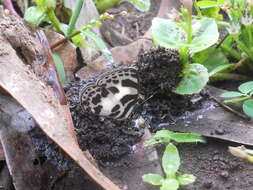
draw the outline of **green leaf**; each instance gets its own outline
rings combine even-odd
[[[251,149],[245,149],[244,151],[248,154],[253,155],[253,150]]]
[[[191,43],[190,51],[191,53],[195,53],[203,50],[213,45],[217,42],[219,38],[219,34],[217,25],[215,19],[209,18],[204,18],[200,20],[195,21],[192,27],[193,31],[193,39]]]
[[[66,76],[63,63],[61,59],[61,58],[57,52],[53,51],[52,50],[52,54],[56,68],[57,71],[61,82],[63,84],[66,80]]]
[[[182,175],[181,175],[177,178],[181,186],[182,185],[187,185],[192,183],[195,182],[196,178],[194,175],[190,174],[184,174]]]
[[[100,52],[101,50],[102,55],[107,59],[109,63],[114,63],[114,61],[111,53],[107,47],[104,42],[98,35],[93,32],[89,30],[85,30],[80,33],[85,36],[86,36],[90,39],[94,41],[96,45],[96,49],[97,47]]]
[[[204,18],[200,20],[196,20],[192,27],[193,31],[193,38],[191,43],[186,43],[186,36],[185,32],[182,27],[182,25],[176,23],[165,19],[158,18],[154,18],[152,21],[152,27],[151,25],[152,33],[155,42],[164,47],[169,48],[176,49],[180,50],[180,49],[185,47],[189,47],[191,53],[195,53],[205,49],[211,46],[217,42],[218,40],[219,34],[218,30],[217,25],[214,19],[208,18]]]
[[[223,65],[227,65],[223,67],[229,67],[228,65],[234,66],[232,65],[234,64],[229,64],[229,62],[227,58],[221,50],[214,47],[210,47],[202,51],[195,53],[193,57],[194,62],[199,63],[203,65],[208,69],[209,75],[212,74],[216,73],[222,69]]]
[[[35,25],[39,25],[46,17],[46,15],[43,8],[37,6],[33,6],[31,7],[30,7],[25,11],[24,18],[26,21]]]
[[[253,117],[253,100],[246,100],[243,104],[243,109],[244,113],[250,117]]]
[[[149,10],[150,8],[150,0],[127,0],[135,6],[135,7],[141,11],[145,12]]]
[[[209,73],[209,77],[210,77],[215,74],[226,70],[229,68],[233,67],[233,64],[228,64],[224,65],[220,65],[214,69],[210,72]]]
[[[205,1],[199,1],[197,2],[197,6],[203,9],[205,8],[209,8],[218,6],[217,2],[215,1],[203,0]]]
[[[244,96],[244,94],[239,92],[233,91],[229,91],[231,92],[226,92],[221,94],[220,97],[225,98],[230,98]]]
[[[149,183],[153,185],[161,185],[163,181],[163,177],[157,174],[146,174],[142,176],[143,181]]]
[[[196,53],[192,56],[192,58],[194,62],[204,64],[205,61],[208,60],[211,56],[213,57],[211,58],[216,58],[214,57],[212,55],[215,53],[217,49],[214,47],[210,47],[206,49]],[[212,65],[213,64],[208,64],[204,66],[207,68],[208,68],[208,65]]]
[[[205,140],[201,135],[192,133],[174,133],[171,135],[171,139],[177,142],[181,143],[190,142],[188,143],[193,142],[203,142],[204,144]]]
[[[224,4],[226,2],[230,0],[217,0],[217,4],[220,6]]]
[[[202,0],[204,1],[199,1],[197,2],[197,6],[203,9],[208,8],[217,7],[222,5],[227,1],[229,0],[222,0],[214,1],[206,0]]]
[[[249,93],[253,91],[253,81],[249,81],[249,82],[244,83],[239,86],[238,89],[239,91],[245,94]]]
[[[61,30],[64,34],[66,37],[67,35],[68,25],[64,23],[60,23],[60,26],[59,26]]]
[[[153,137],[153,138],[158,139],[163,141],[161,142],[164,142],[169,143],[171,139],[171,135],[174,133],[168,130],[160,130],[158,131],[157,131]]]
[[[171,139],[171,135],[174,133],[168,130],[160,130],[156,132],[155,135],[152,136],[149,140],[145,142],[145,146],[149,146],[161,143],[169,143]]]
[[[184,73],[183,77],[180,82],[178,86],[174,91],[175,93],[184,95],[185,94],[189,94],[198,93],[204,88],[208,81],[209,77],[208,71],[207,70],[204,66],[200,64],[194,63],[195,64],[191,64],[186,67],[183,72]]]
[[[162,159],[162,163],[163,169],[166,174],[167,177],[174,177],[179,168],[180,164],[180,159],[179,154],[177,149],[172,143],[168,144],[164,152]]]
[[[89,45],[87,43],[81,42],[84,40],[84,36],[82,34],[78,34],[73,37],[71,39],[74,45],[78,47],[86,47]]]
[[[207,17],[213,18],[214,19],[223,21],[221,20],[223,20],[223,16],[224,15],[220,14],[220,7],[216,6],[218,7],[206,8],[207,9],[202,9],[202,14]]]
[[[56,1],[54,0],[32,0],[39,6],[45,8],[55,8],[56,6]]]
[[[161,188],[160,186],[160,190],[177,190],[179,187],[179,183],[176,179],[170,178],[169,179],[165,179],[163,182]]]
[[[184,44],[184,40],[186,37],[186,35],[182,28],[180,27],[175,23],[168,20],[168,19],[155,18],[152,20],[152,24],[151,28],[154,41],[159,44],[159,45],[167,48],[178,49],[179,49],[186,46],[185,42]]]

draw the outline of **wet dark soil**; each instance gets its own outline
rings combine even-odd
[[[136,108],[132,115],[134,116],[126,120],[118,120],[107,118],[102,118],[87,111],[82,110],[79,101],[79,95],[80,89],[84,87],[90,82],[96,80],[96,77],[89,79],[69,83],[65,89],[76,130],[79,144],[82,150],[88,150],[97,161],[102,164],[110,162],[119,162],[121,157],[131,152],[131,146],[139,142],[143,133],[143,129],[140,127],[135,127],[135,119],[142,115],[152,128],[155,129],[162,122],[173,121],[173,117],[179,116],[185,113],[185,111],[193,110],[199,107],[203,98],[199,95],[195,95],[199,97],[197,102],[194,102],[195,96],[182,96],[172,93],[172,91],[178,84],[181,78],[182,67],[179,61],[178,51],[170,50],[159,47],[157,48],[152,48],[151,50],[140,53],[136,64],[138,69],[139,77],[139,92],[145,97]]]
[[[115,121],[115,120],[108,118],[102,118],[98,116],[88,112],[83,111],[80,106],[79,99],[79,94],[80,88],[84,86],[84,85],[91,80],[85,80],[79,81],[69,84],[66,94],[68,98],[70,109],[75,126],[77,134],[79,144],[82,150],[88,150],[97,161],[103,165],[105,163],[114,161],[115,162],[119,161],[121,157],[131,152],[131,146],[138,142],[143,134],[143,128],[134,128],[134,123],[132,119]]]
[[[191,173],[198,177],[195,183],[191,185],[186,186],[181,190],[240,190],[252,190],[253,180],[252,174],[253,170],[253,165],[245,161],[242,161],[232,156],[228,151],[228,146],[239,146],[237,144],[215,139],[207,139],[207,144],[182,144],[178,145],[180,153],[182,165],[181,166],[181,173]]]
[[[29,134],[32,140],[36,152],[38,156],[38,158],[32,162],[35,165],[39,164],[42,169],[41,173],[42,179],[42,183],[43,185],[41,190],[70,190],[68,189],[77,190],[101,190],[101,188],[96,184],[85,174],[81,168],[76,165],[73,160],[68,157],[60,148],[45,135],[38,126],[30,130]]]
[[[179,54],[176,50],[172,50],[160,47],[156,47],[146,51],[141,51],[138,56],[138,59],[136,63],[139,73],[139,84],[140,88],[139,90],[141,94],[142,94],[147,98],[155,94],[169,94],[178,85],[180,81],[183,68],[180,62],[179,58]]]
[[[149,12],[142,12],[136,9],[133,5],[126,1],[124,1],[118,5],[113,8],[109,9],[108,12],[113,14],[114,13],[120,13],[121,11],[125,11],[128,13],[127,16],[118,16],[114,19],[110,21],[107,21],[108,27],[119,32],[122,35],[130,39],[135,40],[140,37],[144,35],[144,34],[150,27],[152,18],[156,16],[157,13],[159,8],[160,0],[155,0],[157,1],[151,1],[151,7]]]
[[[251,190],[253,185],[253,165],[247,162],[239,160],[228,153],[227,148],[230,145],[238,145],[215,139],[207,139],[207,144],[181,144],[177,145],[180,152],[182,165],[180,171],[183,173],[192,173],[198,178],[194,184],[181,188],[181,190],[203,190],[207,189],[214,190]],[[79,144],[83,150],[88,149],[97,161],[104,167],[108,165],[117,164],[126,155],[132,152],[131,146],[139,141],[143,133],[143,128],[132,128],[133,124],[132,120],[122,121],[114,121],[110,119],[102,119],[96,116],[84,112],[79,106],[79,88],[89,81],[72,82],[66,89],[70,107],[78,136]],[[157,80],[148,72],[152,69],[157,74],[164,71],[162,63],[160,69],[150,68],[142,61],[140,65],[143,70],[141,77],[143,79],[141,92],[147,99],[141,105],[138,114],[143,116],[154,131],[161,128],[160,123],[165,123],[174,122],[175,119],[186,112],[198,109],[206,99],[206,93],[192,96],[182,96],[174,94],[170,92],[176,85],[180,78],[167,78],[160,78]],[[49,190],[70,190],[101,190],[83,172],[78,166],[74,163],[51,141],[37,128],[31,131],[31,135],[39,158],[33,164],[41,164],[44,168],[43,180],[45,185],[42,189]],[[111,26],[118,31],[130,38],[135,39],[144,34],[151,24],[151,18],[157,13],[159,1],[152,1],[152,12],[143,14],[137,11],[129,4],[125,2],[116,7],[115,11],[127,10],[131,15],[125,18],[119,16],[112,22]],[[170,54],[173,63],[177,62],[178,56],[176,52]],[[180,68],[176,67],[175,70],[170,70],[171,74],[180,72]],[[142,59],[146,61],[146,53]],[[166,84],[167,79],[172,80]],[[153,83],[149,83],[146,81],[152,81]],[[153,95],[156,91],[160,92]],[[159,152],[162,153],[162,147]]]

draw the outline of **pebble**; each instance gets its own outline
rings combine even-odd
[[[203,183],[203,187],[207,189],[211,189],[213,186],[213,182],[211,181],[207,181]]]
[[[222,171],[220,174],[220,176],[224,178],[228,178],[229,176],[229,172],[227,171]]]
[[[215,132],[215,134],[220,135],[224,135],[225,131],[224,129],[216,129]]]

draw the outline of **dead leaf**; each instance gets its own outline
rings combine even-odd
[[[23,52],[21,57],[17,55],[17,49],[13,44],[19,44],[19,47],[25,47],[24,51],[30,48],[35,48],[32,52],[34,52],[36,58],[36,52],[39,53],[42,48],[35,49],[38,44],[30,38],[28,42],[26,39],[19,39],[21,35],[20,36],[13,33],[13,39],[6,39],[2,32],[0,38],[1,43],[0,54],[0,86],[14,97],[33,117],[44,132],[56,143],[93,179],[106,190],[118,190],[120,189],[107,178],[96,168],[92,165],[84,155],[77,144],[76,139],[71,132],[73,128],[73,125],[69,111],[66,106],[61,106],[55,97],[54,92],[51,87],[47,85],[38,79],[27,64],[25,64],[28,59],[21,59],[24,58],[28,58],[25,56],[35,56],[27,53],[27,55]],[[6,26],[9,26],[8,31],[14,31],[21,28],[20,27],[16,28],[17,18],[11,17],[7,17],[2,20],[0,22],[5,24],[0,26],[1,31],[6,30]],[[26,28],[20,22],[19,26]],[[29,36],[32,36],[31,32]],[[32,45],[36,44],[35,47]]]

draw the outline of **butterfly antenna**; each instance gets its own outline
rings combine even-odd
[[[147,98],[143,100],[140,104],[141,105],[145,103],[152,98],[158,93],[156,92],[154,93]],[[142,97],[141,96],[141,98],[142,98]]]

